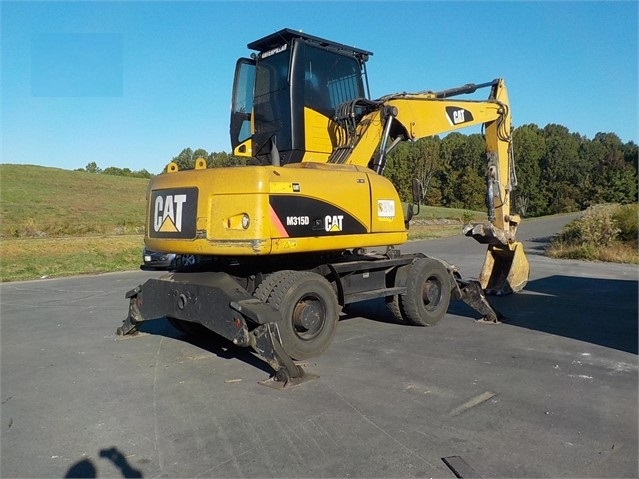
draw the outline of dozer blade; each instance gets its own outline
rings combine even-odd
[[[524,288],[527,283],[529,276],[529,264],[524,252],[522,243],[515,242],[508,245],[496,245],[490,243],[480,275],[478,279],[486,294],[499,295],[504,295],[520,291]]]

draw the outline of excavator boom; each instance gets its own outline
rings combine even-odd
[[[335,117],[341,134],[338,138],[339,142],[329,159],[330,163],[369,166],[379,174],[383,174],[386,158],[395,145],[401,140],[415,140],[476,125],[483,125],[486,144],[487,167],[486,173],[488,221],[484,223],[465,225],[464,234],[490,246],[479,278],[482,286],[491,293],[504,294],[520,290],[525,286],[529,273],[529,266],[521,245],[514,237],[521,217],[511,213],[510,206],[511,193],[517,184],[512,148],[511,119],[507,89],[503,78],[477,85],[470,84],[437,92],[404,93],[388,95],[374,101],[358,99],[342,104]],[[486,100],[461,100],[453,98],[489,87],[491,92]]]

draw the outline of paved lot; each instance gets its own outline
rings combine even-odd
[[[326,353],[308,364],[321,378],[284,392],[257,385],[268,376],[268,368],[246,350],[236,349],[221,341],[191,342],[162,319],[146,325],[144,336],[116,341],[115,330],[127,312],[125,292],[155,274],[143,271],[1,285],[1,477],[455,477],[441,458],[458,456],[480,477],[637,477],[638,370],[637,365],[637,267],[552,260],[539,255],[543,241],[568,219],[527,222],[521,229],[531,264],[531,282],[523,293],[490,300],[510,321],[497,326],[474,324],[475,313],[461,303],[453,303],[446,318],[434,328],[418,328],[394,324],[381,301],[373,301],[348,308],[341,320],[335,342]],[[420,250],[459,265],[467,276],[477,275],[485,248],[466,238],[409,243],[402,250]]]

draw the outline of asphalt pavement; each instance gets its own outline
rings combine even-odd
[[[114,332],[128,312],[125,292],[159,273],[139,271],[5,284],[0,285],[0,477],[456,477],[450,465],[463,477],[638,477],[638,423],[637,302],[638,274],[636,266],[549,259],[542,255],[545,242],[571,217],[557,217],[524,222],[520,231],[531,265],[531,281],[522,293],[489,299],[508,320],[501,325],[476,324],[477,313],[460,302],[452,303],[447,316],[435,327],[421,328],[395,324],[381,300],[352,305],[345,310],[334,342],[324,355],[306,363],[321,378],[287,390],[276,390],[257,384],[272,372],[249,351],[212,338],[193,340],[179,333],[164,319],[146,323],[142,335],[119,340]],[[477,276],[486,247],[461,237],[407,243],[402,251],[418,251],[456,263],[467,276]]]

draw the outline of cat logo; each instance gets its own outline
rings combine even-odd
[[[324,221],[325,231],[330,232],[341,232],[343,227],[343,221],[344,215],[326,215]]]
[[[470,122],[474,120],[472,113],[468,110],[462,108],[449,106],[446,109],[447,118],[449,122],[452,126]]]
[[[149,228],[150,236],[155,237],[190,238],[194,237],[195,232],[197,197],[197,189],[191,188],[181,188],[170,190],[157,190],[152,192],[151,201],[151,214],[149,220]]]
[[[155,200],[154,221],[154,230],[157,232],[181,232],[182,228],[182,216],[183,206],[186,201],[186,194],[177,195],[157,196]]]

